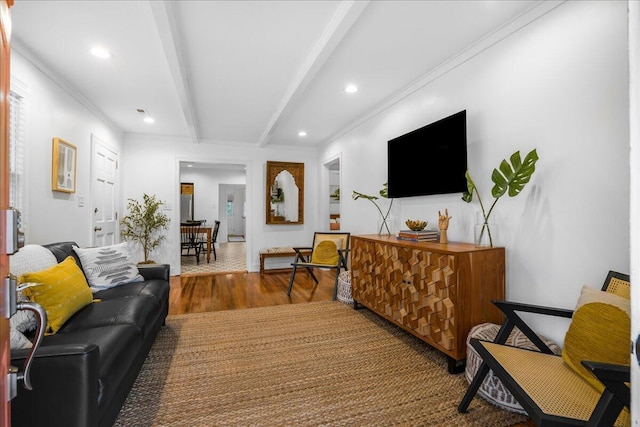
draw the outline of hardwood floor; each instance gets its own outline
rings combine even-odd
[[[318,286],[306,272],[299,271],[296,275],[291,297],[286,295],[290,277],[290,272],[261,274],[257,273],[225,273],[184,277],[175,276],[170,279],[170,301],[169,314],[179,314],[261,307],[285,304],[331,300],[333,295],[334,277],[333,272],[321,270],[315,272],[319,282]]]
[[[288,304],[331,300],[333,292],[334,276],[332,271],[315,271],[320,282],[316,285],[306,272],[297,272],[291,297],[286,296],[287,289],[291,272],[284,272],[263,274],[257,273],[223,273],[185,277],[175,276],[170,278],[170,298],[169,315],[261,307]],[[535,427],[534,422],[530,421],[514,425],[513,427]]]

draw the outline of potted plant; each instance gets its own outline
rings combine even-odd
[[[486,231],[489,239],[489,246],[493,247],[493,238],[489,224],[489,218],[497,202],[504,194],[508,193],[509,197],[514,197],[521,193],[535,171],[535,164],[538,159],[537,151],[534,149],[526,155],[523,161],[518,150],[510,156],[510,162],[504,159],[500,162],[499,170],[494,168],[491,177],[494,184],[491,192],[493,197],[495,198],[488,211],[486,211],[477,188],[474,183],[468,170],[465,175],[467,182],[467,191],[463,193],[462,200],[468,203],[472,202],[474,192],[475,192],[482,211],[482,223],[477,225],[480,229],[475,237],[476,245],[480,245]]]
[[[171,219],[165,215],[160,209],[165,203],[160,201],[153,195],[149,195],[144,193],[142,202],[134,199],[128,199],[127,206],[129,213],[121,219],[121,235],[125,240],[129,240],[141,245],[144,253],[144,259],[143,263],[154,263],[148,259],[150,252],[158,246],[166,237],[162,231],[167,229]]]
[[[390,235],[392,234],[388,223],[391,210],[393,203],[393,199],[389,199],[390,201],[387,211],[384,213],[377,203],[378,197],[376,196],[365,195],[354,190],[352,194],[353,200],[357,200],[361,198],[368,200],[374,204],[376,208],[379,212],[381,218],[381,222],[378,231],[378,235],[383,235],[383,229],[386,229],[386,233]],[[379,192],[380,196],[388,199],[388,188],[388,183],[384,183],[382,188]]]

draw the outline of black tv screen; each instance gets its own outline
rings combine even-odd
[[[467,150],[466,135],[466,109],[450,116],[388,141],[388,197],[395,198],[440,194],[459,193],[466,191]]]

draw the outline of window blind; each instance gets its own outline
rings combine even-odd
[[[23,213],[22,217],[23,227],[25,218],[24,213],[25,170],[24,165],[25,127],[23,97],[11,91],[9,94],[9,196],[9,206],[18,210]]]

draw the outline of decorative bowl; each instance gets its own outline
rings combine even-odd
[[[427,225],[427,221],[415,220],[408,220],[407,219],[406,224],[410,230],[415,231],[420,231],[424,229]]]

